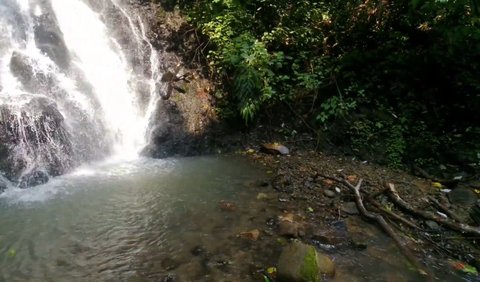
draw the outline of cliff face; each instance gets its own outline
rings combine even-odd
[[[162,60],[158,64],[163,77],[157,83],[161,85],[158,95],[162,97],[157,106],[155,117],[150,122],[151,129],[149,139],[149,143],[142,153],[147,156],[161,158],[178,155],[194,155],[213,151],[217,120],[214,108],[214,101],[211,95],[211,84],[204,75],[199,59],[197,39],[194,30],[186,23],[185,19],[178,10],[170,8],[155,1],[131,1],[132,6],[148,26],[145,26],[145,33],[152,45],[161,55]]]

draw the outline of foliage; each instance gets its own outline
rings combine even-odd
[[[383,146],[386,161],[396,167],[406,162],[426,163],[432,161],[477,162],[480,149],[478,144],[480,117],[477,112],[480,107],[480,53],[479,6],[477,0],[413,0],[409,1],[363,0],[334,1],[330,0],[209,0],[182,2],[189,14],[190,22],[208,38],[208,60],[211,75],[223,90],[221,103],[228,113],[239,113],[247,123],[253,122],[258,115],[285,102],[294,105],[294,110],[308,122],[309,128],[320,134],[322,130],[332,131],[339,127],[344,129],[344,139],[349,140],[354,152],[373,146]],[[459,147],[463,150],[462,157],[458,157]]]

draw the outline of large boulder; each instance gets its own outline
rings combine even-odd
[[[8,180],[4,178],[4,177],[0,175],[0,193],[1,193],[8,188]]]
[[[157,158],[164,158],[174,156],[187,156],[198,155],[202,149],[203,143],[200,136],[193,136],[185,131],[185,121],[177,105],[174,101],[161,100],[158,105],[155,119],[153,119],[157,123],[151,126],[149,145],[142,151],[142,155]]]
[[[72,166],[72,146],[69,139],[69,135],[64,127],[64,118],[57,108],[56,103],[51,100],[44,97],[32,95],[25,95],[25,97],[16,97],[25,101],[12,104],[5,103],[0,106],[0,169],[6,178],[13,182],[20,182],[25,187],[44,182],[47,178],[34,171],[42,171],[49,175],[53,176],[62,174]],[[33,171],[32,177],[25,175]]]
[[[332,260],[327,256],[317,251],[314,246],[305,244],[300,242],[293,242],[285,247],[281,253],[277,267],[278,280],[288,282],[314,282],[321,281],[323,275],[330,276],[334,276],[335,272],[335,266]]]
[[[38,170],[34,170],[32,171],[24,174],[20,179],[18,186],[20,188],[26,188],[35,186],[47,183],[49,180],[48,174],[46,172]]]
[[[25,54],[15,51],[13,51],[10,60],[10,70],[15,77],[21,82],[25,90],[32,93],[38,93],[47,94],[52,91],[54,81],[51,74],[45,73],[40,69],[34,67],[37,62],[36,62]]]

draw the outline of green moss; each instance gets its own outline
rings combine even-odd
[[[314,247],[310,246],[309,247],[308,251],[304,259],[304,261],[301,267],[300,272],[301,275],[303,280],[306,281],[311,282],[315,282],[320,281],[320,275],[317,262],[317,257],[316,252]]]

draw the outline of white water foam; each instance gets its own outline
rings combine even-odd
[[[88,80],[93,87],[104,113],[108,128],[113,136],[115,145],[114,150],[115,154],[129,158],[137,156],[139,149],[145,142],[143,129],[145,122],[138,110],[138,106],[133,91],[128,84],[130,72],[124,55],[117,42],[109,36],[104,23],[100,20],[100,16],[92,11],[85,3],[78,1],[52,0],[52,6],[55,12],[67,46],[74,56],[73,63],[83,70]]]

